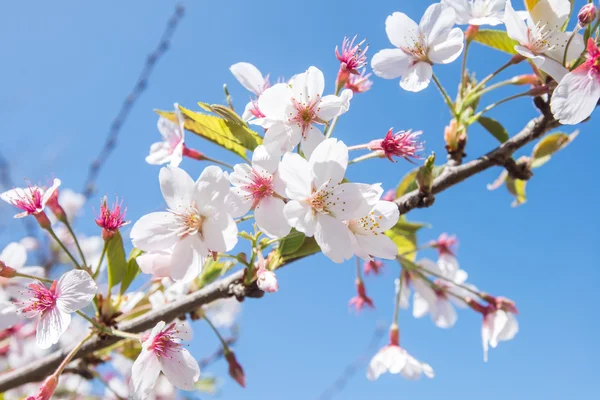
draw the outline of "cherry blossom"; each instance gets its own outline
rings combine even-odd
[[[360,74],[350,74],[344,85],[345,88],[352,90],[353,93],[363,93],[369,90],[372,86],[373,82],[369,79],[372,74],[370,73],[366,73],[366,68],[363,68],[360,72]]]
[[[591,115],[597,104],[600,97],[600,51],[594,40],[590,38],[587,44],[587,60],[581,65],[566,75],[560,82],[557,88],[555,89],[551,99],[551,108],[555,118],[562,124],[574,125],[580,123]]]
[[[286,186],[286,196],[291,200],[284,206],[284,213],[290,225],[309,237],[314,236],[324,254],[336,263],[340,263],[352,257],[356,246],[353,244],[345,221],[361,218],[369,213],[383,193],[380,185],[372,185],[353,183],[342,183],[348,163],[348,149],[344,143],[335,139],[327,139],[318,145],[308,161],[294,153],[285,153],[279,167],[279,173]]]
[[[561,81],[568,71],[562,64],[567,44],[572,36],[572,32],[563,32],[562,27],[568,19],[571,9],[571,2],[567,0],[539,0],[527,16],[526,21],[513,8],[510,0],[506,1],[504,20],[508,35],[519,43],[514,49],[521,55],[532,60],[536,66],[553,77],[557,82]],[[566,58],[567,62],[577,59],[584,49],[583,36],[575,33],[567,50]]]
[[[447,64],[457,59],[463,49],[464,35],[460,28],[452,28],[456,19],[456,14],[454,10],[441,4],[434,4],[429,6],[418,25],[404,13],[396,12],[386,18],[386,32],[389,40],[397,49],[385,49],[380,51],[373,56],[371,63],[374,72],[377,76],[387,79],[393,79],[401,77],[400,86],[407,91],[417,92],[423,90],[429,85],[433,73],[432,64]]]
[[[363,267],[365,275],[369,275],[372,273],[375,275],[379,275],[384,265],[381,261],[374,259],[370,259],[364,263],[364,267]]]
[[[26,188],[15,188],[0,194],[0,199],[5,201],[23,211],[15,215],[14,218],[22,218],[28,215],[37,215],[43,212],[46,204],[60,185],[61,181],[55,178],[51,187],[47,189],[36,186],[29,186]]]
[[[270,87],[269,76],[263,76],[256,66],[246,62],[239,62],[231,66],[230,70],[236,79],[249,91],[258,97],[267,89]],[[264,116],[260,110],[257,101],[252,99],[245,107],[242,117],[243,121],[250,121],[253,117],[258,118],[263,118]]]
[[[63,215],[68,221],[72,222],[76,216],[81,215],[81,210],[85,204],[86,200],[84,195],[77,193],[70,189],[58,190],[57,188],[46,204],[52,210],[54,215]],[[56,217],[51,215],[50,218],[53,223],[56,222]]]
[[[40,317],[36,329],[36,335],[37,345],[43,349],[48,348],[52,345],[58,343],[59,338],[67,329],[71,320],[71,314],[87,306],[91,301],[98,289],[88,273],[82,270],[72,270],[62,275],[58,281],[54,281],[50,288],[39,282],[30,284],[27,291],[21,293],[21,298],[18,304],[21,312],[28,318]]]
[[[433,378],[435,374],[432,368],[429,364],[419,361],[412,356],[403,348],[399,344],[399,335],[397,326],[393,326],[390,330],[390,343],[381,349],[372,359],[369,364],[367,372],[367,378],[372,381],[378,379],[383,373],[400,374],[404,377],[411,380],[418,380],[423,374],[429,378]]]
[[[324,77],[322,72],[315,67],[309,67],[308,71],[294,76],[288,84],[279,83],[265,90],[258,100],[258,105],[264,116],[261,123],[263,127],[268,128],[264,140],[265,146],[275,142],[280,148],[282,152],[290,151],[301,142],[301,149],[308,158],[318,144],[324,140],[324,135],[314,124],[324,124],[336,117],[348,111],[353,93],[347,89],[343,90],[340,96],[331,95],[323,96],[324,86]]]
[[[135,223],[131,231],[130,236],[135,247],[148,252],[161,252],[164,261],[164,253],[172,248],[171,260],[169,264],[169,271],[171,278],[189,282],[198,276],[210,251],[227,252],[237,244],[237,226],[232,217],[228,214],[225,199],[229,191],[229,183],[227,177],[219,167],[209,165],[202,173],[196,182],[182,169],[175,167],[165,167],[160,170],[159,179],[162,193],[168,207],[167,211],[147,214]]]
[[[356,282],[357,294],[355,297],[351,298],[348,304],[351,308],[353,307],[359,313],[366,306],[373,308],[375,307],[371,298],[367,296],[365,287],[363,282],[361,279],[357,279]]]
[[[375,205],[366,215],[348,221],[347,225],[354,251],[356,255],[364,260],[369,260],[374,257],[393,260],[398,253],[398,247],[384,232],[392,228],[398,222],[399,216],[399,212],[398,207],[395,203],[386,201],[379,201]]]
[[[111,237],[117,230],[126,225],[130,222],[125,220],[126,208],[122,210],[122,201],[120,202],[116,200],[112,207],[112,209],[108,207],[106,195],[104,196],[101,202],[100,214],[96,217],[95,222],[102,230],[102,235],[105,241],[106,240]]]
[[[392,128],[390,128],[387,133],[384,139],[379,139],[371,141],[368,145],[369,149],[373,151],[380,151],[383,157],[387,157],[390,161],[394,162],[394,156],[403,158],[408,161],[412,162],[411,158],[416,159],[420,158],[417,153],[424,149],[423,143],[418,140],[419,136],[423,133],[420,131],[415,132],[409,131],[400,131],[394,134]]]
[[[160,321],[152,330],[148,338],[142,344],[142,351],[133,364],[130,383],[131,395],[134,399],[148,399],[161,371],[174,386],[180,389],[189,391],[194,389],[194,383],[199,380],[200,370],[197,362],[182,345],[181,340],[189,340],[191,332],[174,323],[167,326],[164,321]]]
[[[256,223],[263,233],[272,238],[278,238],[286,236],[291,229],[283,213],[285,204],[282,195],[286,191],[283,183],[278,177],[277,170],[280,158],[278,149],[269,149],[262,145],[257,147],[253,153],[252,165],[244,164],[238,164],[234,166],[234,170],[229,177],[230,181],[233,186],[227,200],[230,213],[234,218],[244,216],[250,209],[254,209],[254,216]]]
[[[456,23],[462,25],[467,24],[476,26],[485,25],[495,26],[503,23],[505,0],[441,0],[441,4],[451,7],[456,11]]]
[[[41,267],[36,266],[28,267],[24,266],[27,259],[27,252],[25,246],[16,242],[12,242],[5,247],[0,254],[0,263],[1,263],[19,273],[42,278],[45,276],[45,270]],[[19,293],[26,285],[28,281],[26,278],[21,278],[17,276],[10,278],[4,278],[0,276],[0,300],[7,300],[11,297],[17,297]]]
[[[274,272],[263,267],[257,270],[257,284],[260,289],[266,292],[271,293],[277,292],[279,288],[278,283],[276,276]]]
[[[177,122],[174,122],[160,115],[157,125],[158,130],[163,138],[163,141],[152,143],[149,154],[145,160],[148,164],[159,165],[167,163],[174,167],[178,167],[182,160],[185,146],[184,143],[185,136],[184,125],[184,119],[177,103],[174,103],[174,111]]]
[[[515,316],[518,313],[513,301],[501,297],[497,297],[485,308],[482,329],[482,340],[484,355],[484,361],[487,362],[489,346],[495,349],[500,341],[507,341],[513,339],[518,332],[519,328],[517,320]]]

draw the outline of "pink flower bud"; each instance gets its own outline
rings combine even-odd
[[[5,278],[11,278],[15,276],[16,276],[16,271],[15,269],[5,265],[1,260],[0,262],[0,277]]]
[[[354,307],[357,312],[359,312],[366,306],[371,307],[369,308],[374,308],[373,300],[366,295],[366,290],[364,284],[361,279],[357,279],[356,282],[357,292],[357,296],[353,297],[349,302],[349,307]]]
[[[46,204],[59,221],[64,222],[68,219],[67,218],[65,211],[59,203],[58,199],[59,193],[58,187],[55,191],[53,191]]]
[[[58,384],[58,376],[52,375],[46,379],[39,391],[37,395],[33,396],[29,396],[26,400],[50,400]]]
[[[373,259],[366,262],[365,261],[364,268],[364,273],[369,276],[372,272],[374,275],[378,275],[383,267],[384,266],[383,262]]]
[[[188,147],[184,145],[183,148],[183,155],[196,160],[204,160],[205,158],[203,154],[197,150]]]
[[[269,293],[273,293],[278,291],[278,282],[276,276],[274,272],[266,269],[267,268],[260,268],[257,273],[257,284],[260,289],[264,291]]]
[[[385,201],[389,201],[393,202],[395,200],[396,196],[396,190],[394,189],[390,189],[382,196],[381,200]]]
[[[534,74],[523,74],[525,75],[520,75],[513,78],[511,83],[515,85],[524,85],[528,84],[533,85],[538,85],[540,82],[538,77]]]
[[[445,233],[442,233],[437,240],[432,243],[432,246],[437,249],[440,255],[444,254],[448,254],[453,255],[456,247],[458,245],[458,241],[455,235],[451,236]]]
[[[579,24],[582,28],[585,27],[595,20],[597,16],[597,11],[596,6],[592,3],[588,3],[581,8],[578,14],[578,18]]]
[[[232,351],[226,351],[225,357],[228,363],[229,367],[229,373],[232,378],[241,386],[245,388],[245,375],[242,366],[238,362],[235,355]]]
[[[465,38],[467,43],[471,42],[475,37],[477,34],[479,30],[479,26],[475,25],[469,25],[465,33]]]

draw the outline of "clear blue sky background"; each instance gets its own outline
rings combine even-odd
[[[365,379],[363,367],[337,398],[350,399],[542,399],[597,398],[597,306],[599,214],[597,210],[598,186],[594,152],[600,145],[595,119],[581,127],[580,137],[535,174],[528,187],[529,203],[513,210],[507,191],[488,192],[484,186],[495,179],[501,169],[489,170],[438,196],[435,207],[410,213],[409,219],[430,222],[432,227],[420,233],[424,242],[444,232],[456,233],[460,239],[459,260],[473,283],[489,292],[516,300],[521,330],[514,340],[491,350],[489,363],[483,364],[480,340],[480,317],[467,310],[460,313],[458,324],[450,330],[437,329],[428,318],[416,320],[407,312],[401,313],[402,344],[415,356],[433,365],[437,378],[413,383],[388,374],[372,384]],[[81,190],[89,164],[102,145],[110,123],[133,84],[148,53],[154,47],[175,2],[111,1],[100,3],[65,1],[61,2],[9,2],[4,5],[0,25],[3,52],[0,79],[0,113],[3,122],[0,149],[10,159],[13,178],[44,182],[54,176],[62,178],[64,187]],[[289,77],[313,64],[325,72],[327,93],[332,91],[338,64],[333,52],[345,34],[369,38],[369,55],[389,46],[384,27],[385,17],[399,10],[418,20],[430,1],[327,2],[308,0],[301,3],[270,0],[253,2],[186,2],[186,13],[171,48],[156,69],[148,87],[124,127],[116,149],[98,180],[100,190],[78,227],[88,234],[98,233],[91,219],[101,193],[125,197],[131,220],[163,207],[157,177],[159,169],[144,162],[150,144],[159,138],[153,108],[169,109],[175,101],[194,109],[196,102],[223,103],[222,84],[228,82],[236,106],[241,110],[249,95],[232,77],[227,68],[237,61],[249,61],[274,77]],[[220,362],[208,371],[225,377],[220,399],[279,399],[302,400],[316,398],[367,345],[378,321],[389,323],[392,311],[393,282],[399,267],[389,262],[383,276],[366,278],[367,287],[378,308],[356,316],[348,312],[347,301],[355,292],[353,264],[335,265],[320,255],[279,271],[280,293],[245,302],[237,354],[247,373],[248,387],[244,392],[225,376],[225,364]],[[443,155],[443,130],[450,116],[434,86],[417,94],[401,91],[397,81],[376,79],[372,90],[353,99],[350,113],[341,119],[335,135],[352,145],[383,136],[388,128],[423,130],[428,149]],[[349,171],[351,180],[383,183],[386,188],[394,187],[411,166],[404,162],[393,164],[385,160],[373,160]],[[521,99],[491,112],[514,135],[535,113],[529,99]],[[507,56],[474,44],[469,64],[483,77],[505,61]],[[476,125],[470,132],[468,160],[496,146],[496,141]],[[2,204],[0,247],[22,235],[22,225],[10,218],[12,211]],[[199,358],[214,351],[217,341],[202,325],[192,350]],[[456,90],[459,62],[434,69],[451,93]],[[237,160],[190,134],[187,144],[233,162]],[[203,166],[189,159],[181,165],[195,176]],[[510,72],[527,71],[521,65]]]

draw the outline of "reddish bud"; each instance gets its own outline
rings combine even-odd
[[[390,341],[390,345],[399,346],[399,329],[398,324],[394,323],[390,326],[389,337]]]
[[[597,16],[597,9],[593,3],[588,3],[581,8],[578,14],[578,20],[579,24],[582,28],[585,27],[595,20]]]
[[[511,83],[515,85],[524,85],[528,84],[533,85],[538,85],[540,82],[538,77],[534,74],[523,74],[525,75],[520,75],[513,78]]]
[[[5,265],[1,260],[0,262],[0,277],[7,278],[11,278],[15,276],[16,276],[16,271],[15,269]]]
[[[475,37],[477,34],[479,30],[479,26],[475,25],[469,25],[465,33],[465,38],[467,43],[471,42]]]
[[[39,225],[42,229],[47,230],[51,228],[51,223],[49,219],[44,211],[40,211],[39,213],[35,214],[33,214]]]
[[[245,375],[242,366],[238,362],[233,351],[227,350],[225,354],[225,357],[228,363],[229,367],[229,373],[232,378],[241,386],[245,389]]]
[[[29,396],[26,400],[50,400],[58,384],[58,376],[52,375],[46,379],[39,391],[37,395],[33,396]]]
[[[183,148],[183,155],[196,160],[203,160],[205,159],[204,154],[194,149],[192,149],[184,145]]]
[[[358,313],[366,306],[371,308],[375,308],[373,302],[371,298],[367,296],[366,291],[364,284],[361,279],[356,279],[357,296],[350,299],[349,303],[349,307],[354,307]]]
[[[64,222],[68,219],[65,212],[61,205],[60,205],[58,201],[59,191],[58,187],[52,194],[48,200],[46,204],[59,221]]]
[[[470,298],[466,298],[465,300],[467,305],[472,309],[477,312],[483,314],[481,315],[486,315],[488,311],[488,307],[485,306]]]
[[[364,263],[364,273],[369,276],[372,272],[374,275],[378,275],[383,267],[384,266],[383,262],[373,259]]]
[[[514,54],[516,55],[512,56],[511,60],[510,61],[512,65],[517,64],[525,60],[527,58],[519,54]]]

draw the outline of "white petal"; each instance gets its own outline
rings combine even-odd
[[[372,210],[373,216],[377,221],[379,225],[378,229],[381,232],[387,231],[397,224],[400,216],[398,206],[394,202],[386,201],[378,201],[375,205]]]
[[[455,325],[457,319],[457,315],[456,311],[449,300],[438,296],[435,305],[432,309],[431,317],[436,326],[440,328],[449,328]]]
[[[285,194],[289,199],[303,200],[311,195],[312,185],[312,179],[311,172],[308,161],[307,161],[298,154],[288,152],[283,157],[278,169],[279,178],[286,184]]]
[[[356,239],[361,248],[367,252],[370,256],[390,260],[394,260],[398,254],[398,250],[397,246],[389,237],[382,233],[375,235],[356,235]]]
[[[226,207],[228,214],[235,218],[241,217],[247,214],[251,208],[254,201],[251,195],[247,192],[239,188],[235,187],[231,188],[230,192],[226,199]]]
[[[164,167],[160,169],[159,177],[160,187],[164,199],[169,209],[179,212],[188,208],[192,201],[192,197],[195,189],[193,180],[186,171],[177,167]]]
[[[380,199],[383,192],[379,184],[371,185],[355,183],[344,183],[335,187],[328,199],[328,209],[334,217],[340,220],[349,220],[361,218],[368,214]]]
[[[311,125],[306,132],[306,133],[302,138],[301,149],[305,157],[309,159],[316,148],[320,144],[325,140],[325,136],[318,128],[313,125]]]
[[[258,100],[258,106],[261,112],[269,119],[275,121],[284,121],[287,117],[288,110],[292,105],[291,101],[293,97],[292,91],[288,85],[283,83],[278,83],[267,89],[261,94]]]
[[[272,174],[276,171],[282,154],[276,146],[269,146],[261,145],[256,147],[253,153],[252,158],[252,166],[261,168],[265,171]]]
[[[519,328],[518,323],[514,314],[510,313],[506,313],[507,315],[507,320],[503,328],[498,335],[497,338],[498,341],[507,341],[513,339],[518,332]]]
[[[265,79],[262,75],[260,71],[253,65],[249,63],[245,62],[240,62],[231,66],[230,70],[236,79],[248,90],[258,96],[262,93],[265,83]]]
[[[224,213],[220,213],[212,216],[204,221],[202,229],[203,242],[210,251],[225,252],[232,250],[238,242],[238,232],[237,225],[230,215]]]
[[[455,10],[456,14],[456,24],[469,24],[471,15],[471,9],[470,4],[468,4],[466,0],[441,0],[441,4],[451,7]]]
[[[439,3],[437,4],[433,4],[428,7],[419,24],[419,28],[421,32],[425,37],[428,45],[430,47],[445,41],[453,26],[454,26],[456,14],[454,9],[446,7]]]
[[[348,163],[348,147],[342,142],[334,138],[330,138],[325,140],[314,149],[309,161],[309,166],[315,187],[318,188],[327,183],[333,186],[339,184],[343,179]]]
[[[59,338],[67,329],[71,320],[70,314],[64,313],[57,307],[52,307],[52,308],[43,313],[40,318],[36,329],[36,344],[42,349],[47,349],[58,342]]]
[[[349,231],[343,222],[325,214],[318,214],[316,227],[314,236],[323,253],[335,263],[341,263],[349,259],[354,255]]]
[[[329,121],[335,117],[347,112],[350,106],[350,101],[353,96],[353,90],[345,89],[340,96],[332,95],[327,95],[322,98],[317,111],[316,114],[319,119],[323,121]]]
[[[314,235],[316,224],[316,219],[310,207],[305,203],[294,200],[290,200],[284,207],[283,212],[290,226],[310,237]]]
[[[167,163],[171,161],[171,147],[168,143],[164,142],[156,142],[151,145],[149,153],[145,160],[148,164],[155,165],[161,165]]]
[[[17,312],[17,307],[13,303],[6,301],[0,301],[0,330],[4,330],[9,328],[18,323],[20,318]]]
[[[97,292],[98,288],[96,284],[88,273],[82,270],[71,270],[61,276],[57,283],[56,292],[58,296],[56,306],[62,311],[66,313],[72,313],[85,307],[89,304]]]
[[[162,251],[144,253],[136,258],[137,263],[143,273],[153,275],[157,277],[166,277],[170,276],[170,269],[172,262],[172,251],[160,250]]]
[[[418,92],[428,87],[433,73],[431,65],[425,62],[418,62],[407,69],[407,73],[403,75],[400,85],[405,90],[413,92]]]
[[[230,190],[230,184],[227,176],[218,166],[209,166],[205,168],[196,182],[196,191],[194,197],[197,206],[201,208],[207,206],[213,207],[217,209],[221,209],[224,208],[226,198]]]
[[[507,33],[509,37],[515,40],[522,45],[526,45],[529,43],[528,34],[528,29],[525,23],[521,17],[517,14],[511,4],[510,0],[507,0],[505,8],[504,21],[506,28]]]
[[[43,194],[41,204],[42,204],[42,208],[44,208],[47,202],[52,196],[53,194],[58,188],[61,184],[60,180],[56,178],[54,178],[52,186],[45,190]]]
[[[551,29],[561,29],[563,24],[566,22],[571,12],[571,2],[568,0],[544,0],[542,1],[537,1],[537,4],[530,10],[530,14],[533,20],[537,22],[539,21]]]
[[[204,262],[204,258],[208,253],[207,249],[203,247],[202,243],[197,236],[189,236],[184,239],[179,241],[174,247],[171,261],[170,276],[173,280],[187,283],[192,281],[199,275],[202,270]]]
[[[551,108],[555,118],[563,124],[574,125],[579,123],[589,117],[595,108],[600,96],[600,82],[598,77],[592,71],[585,68],[585,66],[581,66],[568,74],[563,78],[554,92],[551,101]]]
[[[183,138],[183,124],[184,120],[181,115],[181,111],[177,105],[175,109],[176,116],[179,123],[176,123],[164,117],[160,116],[157,123],[157,127],[161,135],[164,139],[164,143],[172,147],[171,144],[180,142]]]
[[[285,236],[290,233],[291,228],[287,221],[287,220],[283,211],[285,204],[283,200],[275,197],[266,197],[261,200],[256,207],[254,215],[258,226],[265,234],[271,238],[280,238]]]
[[[16,242],[12,242],[7,245],[4,249],[0,255],[0,260],[6,265],[12,268],[17,269],[21,269],[25,264],[27,257],[27,252],[25,247],[21,244]]]
[[[457,59],[463,50],[464,42],[464,36],[463,31],[459,28],[453,28],[447,38],[447,39],[432,46],[428,53],[428,57],[433,63],[444,64],[450,63]]]
[[[566,75],[569,71],[560,63],[550,58],[545,56],[540,56],[542,57],[537,57],[533,60],[536,66],[556,80],[559,83]]]
[[[166,249],[174,245],[178,241],[178,236],[176,231],[178,227],[178,223],[174,215],[169,212],[156,212],[145,215],[136,222],[132,228],[130,236],[134,246],[145,251],[154,251]]]
[[[251,175],[252,173],[252,167],[247,164],[235,164],[233,171],[229,175],[229,179],[230,183],[234,186],[241,187],[247,186],[252,184],[253,182]]]
[[[386,18],[386,32],[389,40],[395,47],[402,48],[410,48],[414,45],[413,40],[419,37],[420,33],[417,23],[411,19],[406,14],[399,12],[395,12]]]
[[[136,400],[143,400],[149,397],[159,375],[161,370],[161,365],[156,355],[151,351],[143,349],[132,366],[130,382],[130,396]]]
[[[264,144],[270,148],[276,149],[280,153],[290,152],[300,141],[302,136],[302,128],[296,124],[292,124],[281,122],[274,122],[265,133]]]
[[[401,49],[385,49],[376,53],[372,59],[371,64],[374,74],[382,78],[389,79],[398,78],[406,73],[409,67],[410,61],[407,55]]]
[[[185,348],[180,348],[171,352],[170,352],[165,356],[159,358],[163,373],[170,383],[180,389],[189,391],[194,389],[194,383],[199,379],[200,371],[198,363]]]
[[[293,78],[290,84],[293,93],[293,97],[299,102],[307,105],[311,102],[317,100],[321,97],[324,90],[324,77],[322,71],[312,65],[305,73],[299,74]]]

